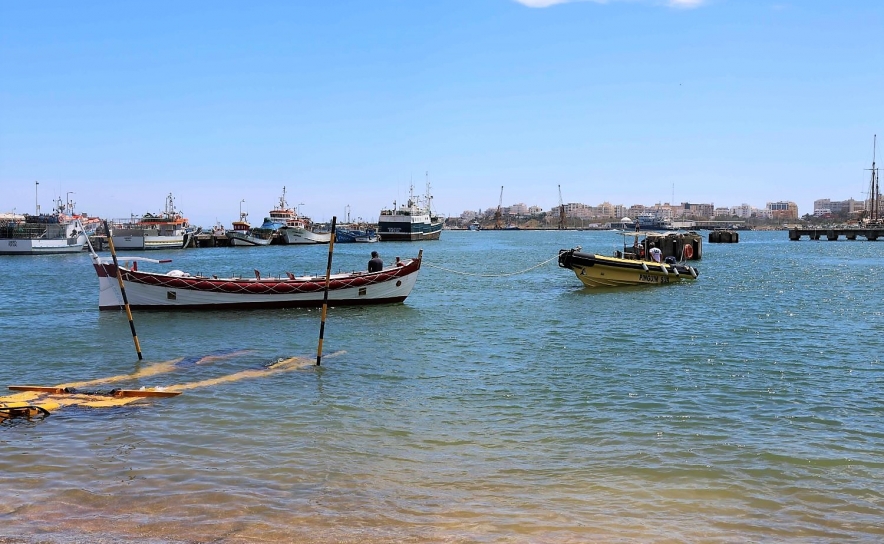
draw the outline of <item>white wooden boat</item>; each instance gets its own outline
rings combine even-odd
[[[136,310],[172,310],[251,309],[322,306],[326,280],[324,275],[299,277],[287,272],[285,277],[263,277],[256,269],[254,278],[203,276],[176,270],[161,273],[137,270],[138,262],[160,263],[161,261],[139,257],[118,257],[118,262],[134,261],[132,268],[120,265],[119,270],[130,307]],[[355,271],[330,275],[328,302],[332,306],[392,303],[404,301],[414,287],[421,264],[422,250],[416,258],[403,260],[400,265],[394,265],[372,273]],[[99,281],[99,310],[113,310],[122,308],[123,301],[117,277],[118,268],[112,262],[93,253],[92,258]]]

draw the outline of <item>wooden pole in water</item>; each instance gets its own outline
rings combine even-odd
[[[143,359],[139,341],[135,330],[134,323],[131,311],[122,278],[110,230],[106,219],[103,223],[108,242],[109,247],[117,275],[118,282],[124,304],[137,354],[139,360]]]
[[[333,251],[336,229],[336,216],[333,216],[331,226],[331,232],[330,236],[326,277],[324,295],[321,314],[321,322],[316,362],[316,366],[320,366],[321,362],[322,351],[326,318],[327,313],[328,297],[332,264]]]

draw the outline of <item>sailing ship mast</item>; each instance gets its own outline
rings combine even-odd
[[[880,221],[879,208],[879,187],[878,170],[876,167],[876,134],[873,137],[873,160],[871,169],[871,175],[869,199],[870,199],[869,212],[869,222],[876,223]]]

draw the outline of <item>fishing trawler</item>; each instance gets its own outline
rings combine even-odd
[[[308,218],[299,216],[296,210],[290,208],[286,200],[286,188],[283,186],[283,192],[280,198],[278,206],[271,210],[269,218],[265,219],[265,223],[261,228],[275,228],[279,234],[279,238],[282,243],[294,245],[330,243],[331,233],[314,228],[312,221]]]
[[[181,249],[189,246],[195,234],[195,229],[189,225],[188,219],[175,209],[174,199],[171,193],[166,198],[165,210],[159,214],[146,213],[142,216],[132,216],[127,219],[120,219],[112,220],[111,230],[112,240],[116,249],[127,250]]]
[[[23,220],[9,220],[0,226],[0,255],[27,255],[73,253],[81,251],[87,242],[86,230],[78,216],[73,216],[73,203],[64,204],[59,197],[55,210],[52,214],[25,215]]]
[[[426,191],[422,204],[414,195],[414,187],[411,183],[408,202],[397,207],[396,201],[391,209],[383,209],[380,213],[378,224],[378,234],[382,242],[395,241],[439,240],[443,229],[443,222],[441,218],[433,214],[431,209],[432,197],[430,191],[430,184],[427,180]]]
[[[270,244],[274,230],[270,229],[258,227],[251,227],[247,220],[248,212],[240,212],[240,217],[238,221],[232,222],[233,230],[226,231],[225,235],[229,240],[231,246],[265,246]]]
[[[309,218],[302,217],[298,217],[288,221],[286,225],[280,228],[279,232],[285,244],[326,244],[330,242],[331,238],[331,232],[317,227],[311,222]]]

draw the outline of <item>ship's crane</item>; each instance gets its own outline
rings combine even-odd
[[[499,203],[497,209],[495,213],[495,229],[499,231],[502,227],[501,222],[501,214],[502,204],[503,192],[504,186],[501,186],[501,189]]]
[[[565,211],[561,191],[561,187],[562,186],[558,185],[559,197],[559,219],[558,230],[564,230],[565,226]]]

